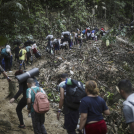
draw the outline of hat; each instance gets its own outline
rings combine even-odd
[[[68,76],[68,74],[64,73],[63,75],[62,73],[60,77],[63,78],[67,78]]]
[[[9,53],[10,51],[10,45],[6,45],[6,52]]]

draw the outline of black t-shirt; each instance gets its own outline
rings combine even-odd
[[[15,49],[15,55],[19,55],[20,48],[17,46]]]
[[[106,106],[106,103],[103,98],[99,97],[101,96],[95,97],[91,97],[87,96],[81,99],[81,103],[79,109],[80,113],[85,113],[89,114],[87,116],[87,121],[86,123],[93,121],[98,121],[103,120],[103,118],[102,113],[109,108]]]

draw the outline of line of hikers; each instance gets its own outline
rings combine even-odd
[[[78,48],[81,48],[82,46],[83,39],[89,40],[93,40],[97,41],[97,37],[100,35],[103,36],[107,33],[106,32],[103,27],[100,30],[96,27],[91,30],[89,27],[85,29],[86,30],[81,31],[78,29],[77,28],[77,32],[72,32],[74,31],[68,32],[70,31],[62,32],[61,34],[61,38],[58,38],[60,37],[54,39],[53,35],[48,35],[46,38],[48,41],[46,50],[50,53],[53,54],[59,54],[59,50],[68,50],[66,49],[70,50],[72,49],[74,45],[78,45]]]
[[[32,65],[33,60],[33,56],[34,54],[36,58],[42,57],[41,56],[41,55],[37,47],[36,42],[29,41],[25,42],[23,46],[19,46],[21,45],[21,42],[17,41],[12,44],[17,47],[13,47],[15,48],[11,49],[10,45],[7,45],[0,50],[1,51],[0,60],[0,64],[6,72],[9,71],[11,71],[12,63],[13,59],[19,63],[19,67],[21,70],[22,64],[23,66],[25,71],[25,61],[27,64],[31,63]],[[12,52],[16,53],[15,54],[15,56],[13,56]]]
[[[106,123],[103,118],[103,114],[109,116],[110,112],[108,108],[104,99],[99,96],[99,90],[95,81],[91,80],[87,81],[85,85],[82,82],[69,78],[67,74],[61,74],[60,79],[61,81],[58,87],[59,87],[60,96],[59,107],[57,111],[57,118],[59,121],[60,117],[62,111],[64,114],[64,129],[66,129],[68,133],[69,134],[77,134],[75,133],[82,134],[106,134],[107,132],[107,128]],[[45,113],[49,111],[49,103],[48,98],[46,93],[40,86],[37,80],[33,77],[29,78],[25,78],[22,83],[21,81],[19,84],[19,90],[16,94],[10,101],[10,103],[13,103],[23,92],[23,96],[22,98],[19,102],[16,108],[16,110],[20,123],[18,127],[21,128],[26,128],[23,118],[22,110],[27,104],[28,115],[31,114],[32,121],[34,132],[34,134],[47,134],[44,124],[45,120]],[[125,99],[123,110],[127,125],[128,124],[129,124],[132,131],[134,134],[134,118],[133,114],[134,110],[134,96],[133,92],[132,85],[129,80],[121,80],[118,85],[119,91],[119,92],[124,100]],[[15,76],[23,75],[25,73],[21,70],[19,70],[15,72]],[[80,125],[78,126],[78,123],[80,119]],[[25,72],[30,75],[29,72]],[[77,125],[78,129],[76,131]]]

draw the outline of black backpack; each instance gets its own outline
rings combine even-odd
[[[68,84],[65,85],[66,91],[65,101],[65,105],[67,105],[67,107],[74,110],[78,110],[79,108],[80,102],[82,98],[86,96],[85,87],[84,89],[83,83],[75,80],[71,79],[72,85],[66,85]]]
[[[90,33],[90,30],[87,30],[87,33]]]
[[[19,57],[22,57],[22,49],[19,54]]]

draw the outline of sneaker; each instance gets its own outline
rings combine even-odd
[[[25,129],[26,128],[25,125],[19,125],[18,128],[22,128]]]

